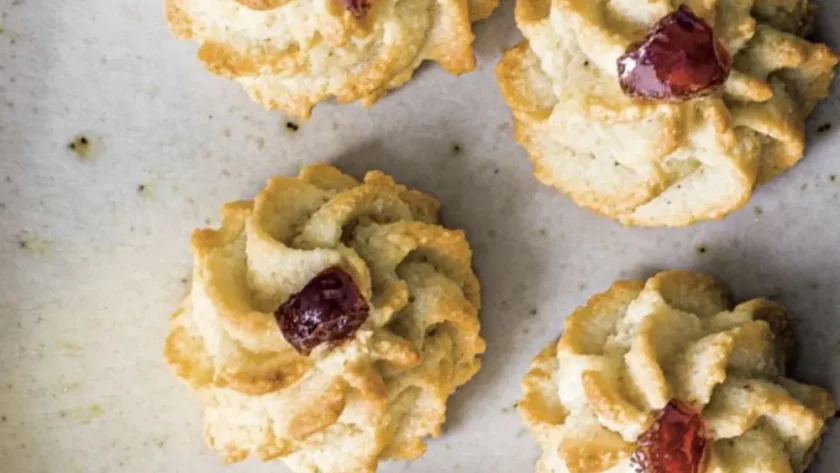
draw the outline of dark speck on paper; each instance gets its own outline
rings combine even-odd
[[[84,135],[80,134],[73,138],[73,139],[67,146],[70,151],[74,153],[77,157],[81,159],[85,159],[89,157],[91,152],[92,146],[92,140],[88,137]]]
[[[819,133],[823,133],[828,131],[832,129],[832,124],[830,123],[824,123],[817,128],[817,132]]]
[[[291,121],[287,121],[289,122],[286,122],[286,129],[290,131],[295,132],[299,130],[299,125]]]
[[[153,197],[152,189],[150,185],[143,183],[139,183],[136,188],[136,192],[138,196],[144,199],[149,200]]]
[[[18,244],[19,248],[35,255],[44,256],[50,251],[53,245],[52,241],[41,238],[35,235],[26,234],[19,237]]]

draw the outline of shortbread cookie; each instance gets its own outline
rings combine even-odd
[[[795,345],[785,308],[764,298],[731,306],[726,290],[713,279],[701,274],[674,271],[661,273],[645,282],[618,282],[605,292],[595,296],[565,319],[563,335],[538,354],[522,381],[523,396],[517,409],[544,451],[535,469],[539,473],[802,473],[811,461],[827,420],[836,412],[833,396],[818,387],[798,383],[786,377],[786,369]]]
[[[297,118],[307,118],[314,104],[330,98],[343,102],[358,101],[369,106],[388,91],[405,83],[424,60],[434,60],[450,73],[458,75],[471,71],[475,66],[471,44],[473,40],[471,22],[486,18],[498,4],[496,0],[165,0],[166,18],[173,33],[181,39],[193,39],[200,44],[198,57],[209,71],[235,80],[240,83],[254,100],[269,109],[278,109]]]
[[[811,27],[814,11],[808,0],[516,0],[516,21],[527,40],[506,52],[496,70],[497,80],[514,117],[514,134],[534,165],[537,179],[569,195],[577,204],[632,226],[685,226],[701,220],[720,218],[745,204],[755,187],[794,165],[804,154],[803,120],[827,94],[838,58],[827,46],[802,39]]]
[[[273,177],[253,201],[234,202],[224,206],[220,230],[197,230],[190,239],[195,263],[191,292],[172,316],[164,357],[175,373],[195,391],[205,407],[204,435],[210,447],[219,451],[226,462],[236,462],[252,455],[264,460],[281,458],[297,473],[373,473],[381,459],[415,459],[425,451],[424,438],[437,436],[444,421],[448,396],[477,372],[485,343],[479,335],[479,284],[471,269],[471,252],[463,232],[443,228],[437,223],[438,203],[432,197],[396,184],[381,172],[369,172],[362,183],[325,164],[303,169],[297,178]]]

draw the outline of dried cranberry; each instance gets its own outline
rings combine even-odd
[[[730,57],[724,46],[715,39],[713,29],[700,18],[694,15],[689,8],[682,6],[676,11],[663,18],[650,29],[645,39],[630,46],[625,54],[618,59],[619,80],[623,90],[631,96],[670,101],[684,101],[710,93],[725,82],[730,72]]]
[[[637,448],[630,460],[638,473],[699,473],[703,462],[706,443],[705,425],[699,414],[694,412],[690,407],[676,400],[671,400],[659,414],[653,425],[644,433],[640,437],[637,442]]]
[[[369,311],[369,306],[350,275],[341,269],[334,266],[323,271],[305,285],[301,291],[293,295],[274,312],[284,338],[300,353],[307,355],[317,346],[323,343],[336,343],[351,337],[367,318]]]
[[[346,9],[355,17],[359,19],[363,18],[371,8],[371,0],[341,0]]]

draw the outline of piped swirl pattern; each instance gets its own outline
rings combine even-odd
[[[661,273],[645,282],[617,282],[607,291],[593,297],[566,319],[563,333],[558,342],[549,344],[535,359],[522,381],[523,396],[517,409],[544,451],[535,469],[539,473],[636,473],[632,457],[639,439],[653,424],[658,413],[674,399],[700,413],[705,426],[707,462],[699,473],[802,473],[811,461],[827,419],[834,415],[836,405],[831,395],[820,388],[796,382],[786,377],[786,367],[795,347],[785,308],[767,299],[756,299],[732,307],[725,289],[707,275],[674,271]]]
[[[703,220],[720,218],[745,204],[756,186],[767,181],[800,161],[804,151],[804,119],[827,94],[839,58],[827,46],[802,39],[811,27],[814,11],[808,0],[516,0],[516,22],[527,39],[505,53],[496,70],[497,81],[514,117],[514,137],[526,150],[539,180],[567,194],[579,205],[632,226],[684,226]],[[680,103],[636,99],[623,92],[618,77],[617,61],[630,46],[644,38],[648,28],[683,4],[712,28],[732,59],[732,70],[726,82],[713,95]]]
[[[198,58],[210,72],[238,81],[256,102],[269,109],[278,109],[296,118],[308,118],[315,103],[334,98],[341,102],[359,101],[364,105],[370,105],[389,91],[406,83],[424,60],[436,60],[447,72],[458,75],[471,71],[475,66],[471,44],[473,40],[471,22],[486,18],[496,8],[497,0],[291,0],[165,0],[166,19],[174,35],[182,39],[193,39],[199,43]]]
[[[172,316],[164,357],[175,373],[197,393],[205,408],[204,438],[229,463],[254,455],[264,460],[281,458],[298,473],[373,473],[380,459],[414,459],[425,451],[424,438],[438,435],[445,416],[447,397],[477,372],[485,345],[479,334],[479,284],[471,269],[471,253],[463,232],[443,228],[437,224],[438,204],[432,197],[399,185],[381,172],[369,172],[362,183],[325,164],[305,167],[297,178],[273,177],[253,201],[234,202],[224,206],[221,229],[194,231],[191,242],[195,265],[190,295]],[[319,345],[306,357],[285,341],[274,315],[279,306],[327,268],[339,268],[351,276],[370,309],[365,322],[343,343]]]

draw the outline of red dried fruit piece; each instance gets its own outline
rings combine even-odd
[[[372,5],[372,0],[340,0],[345,7],[355,18],[360,19],[366,16]]]
[[[678,10],[664,17],[651,28],[644,40],[630,46],[625,54],[617,60],[620,84],[625,93],[635,97],[680,102],[711,93],[725,82],[730,72],[730,59],[726,48],[716,39],[712,28],[685,6],[681,6]]]
[[[369,306],[350,275],[336,266],[323,271],[305,285],[301,291],[293,295],[274,312],[283,336],[298,352],[307,355],[317,346],[324,343],[335,344],[351,337],[367,318],[369,313]]]
[[[637,448],[630,459],[637,473],[700,473],[704,458],[706,443],[706,429],[703,419],[687,405],[677,400],[672,400],[660,412],[652,426],[637,439]]]

